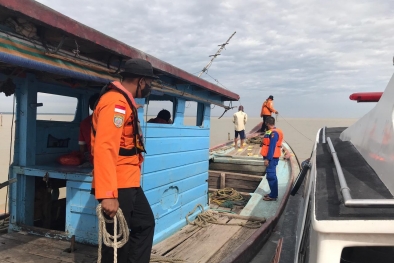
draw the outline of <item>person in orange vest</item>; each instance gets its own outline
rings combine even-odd
[[[278,111],[274,109],[273,103],[274,97],[271,95],[270,95],[263,104],[262,107],[260,117],[261,117],[263,118],[263,122],[261,130],[262,133],[266,132],[267,128],[266,124],[265,126],[265,121],[267,117],[271,116],[272,113],[274,113],[278,114]]]
[[[137,110],[138,106],[133,98],[144,98],[150,95],[152,80],[159,78],[154,75],[151,63],[142,59],[131,59],[125,62],[124,70],[121,74],[123,82],[113,81],[104,87],[101,93],[93,114],[91,138],[91,144],[93,156],[93,170],[92,193],[101,204],[104,215],[107,219],[113,218],[119,208],[121,208],[130,230],[129,241],[121,248],[117,250],[117,263],[131,262],[146,263],[150,262],[150,257],[154,234],[155,220],[149,203],[140,185],[141,169],[143,158],[141,153],[145,151],[141,129],[139,123]],[[113,262],[113,247],[108,247],[103,244],[102,253],[102,263]],[[108,232],[113,236],[113,224],[106,224]]]
[[[276,201],[278,196],[278,182],[276,174],[276,167],[282,152],[283,132],[279,129],[275,127],[275,118],[268,116],[265,122],[269,130],[265,134],[263,138],[263,144],[260,152],[264,159],[264,164],[266,167],[266,171],[267,179],[271,192],[265,195],[263,200],[268,201]]]

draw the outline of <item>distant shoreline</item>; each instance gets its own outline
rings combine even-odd
[[[322,118],[316,117],[287,117],[284,119],[308,119],[312,120],[325,119],[336,119],[340,120],[351,119],[358,119],[360,118],[356,118],[348,117],[350,118],[334,117],[326,117]],[[56,115],[69,116],[76,115],[73,113],[39,113],[36,115]],[[0,114],[7,115],[12,115],[12,112],[0,112]],[[260,118],[262,117],[254,116],[248,116],[251,118]],[[223,118],[232,118],[232,116],[223,116]],[[216,116],[210,116],[215,118],[221,116],[219,115]],[[195,116],[184,116],[187,117],[197,117]],[[155,116],[153,115],[147,115],[150,117]],[[279,120],[280,122],[280,119]]]

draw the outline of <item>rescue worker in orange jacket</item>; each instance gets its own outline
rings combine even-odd
[[[118,209],[121,208],[130,230],[129,241],[121,248],[117,250],[117,263],[124,263],[128,262],[149,263],[154,233],[155,220],[150,206],[140,184],[141,168],[143,157],[141,153],[145,152],[141,130],[139,124],[137,110],[138,106],[133,98],[144,98],[150,94],[152,81],[157,78],[153,73],[152,65],[147,61],[140,59],[131,59],[126,62],[122,74],[122,82],[115,81],[104,87],[93,114],[91,142],[94,167],[92,186],[92,192],[101,205],[107,219],[114,217]],[[113,248],[103,245],[102,254],[102,263],[113,262]],[[113,236],[113,224],[107,224],[107,231]]]
[[[268,201],[275,201],[278,196],[278,182],[276,174],[276,167],[282,152],[283,132],[279,129],[275,127],[275,118],[268,116],[265,122],[269,130],[265,134],[263,138],[263,144],[260,152],[264,159],[264,164],[266,167],[266,171],[267,179],[271,192],[265,195],[263,200]]]
[[[278,114],[278,111],[274,109],[273,103],[274,97],[271,95],[270,95],[263,104],[262,107],[260,117],[264,118],[263,119],[263,122],[261,130],[261,132],[266,132],[267,128],[266,124],[265,126],[265,121],[267,117],[271,116],[272,113],[274,113]]]

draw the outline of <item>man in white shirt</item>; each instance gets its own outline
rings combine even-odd
[[[238,112],[234,113],[233,118],[233,122],[235,125],[235,134],[234,138],[235,148],[237,148],[238,134],[240,135],[241,143],[240,147],[242,148],[244,143],[245,135],[245,125],[247,121],[247,115],[248,114],[244,113],[244,109],[242,105],[240,105],[238,109]]]

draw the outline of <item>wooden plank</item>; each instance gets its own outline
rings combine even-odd
[[[211,209],[215,209],[219,208],[219,205],[212,203],[211,202],[210,207]]]
[[[190,225],[186,225],[188,226],[183,227],[180,231],[161,242],[152,247],[152,253],[154,254],[163,256],[167,253],[172,250],[177,246],[182,243],[189,238],[199,231],[201,230],[201,228],[194,226]]]
[[[30,255],[28,252],[27,243],[19,242],[15,240],[8,239],[0,237],[0,251],[1,257],[3,261],[0,262],[17,263],[26,262],[37,263],[42,262],[46,263],[55,262],[63,262],[59,260],[55,261],[46,257],[38,256],[34,255]]]
[[[237,191],[243,196],[245,197],[243,198],[249,198],[250,197],[250,193],[245,192],[241,192]],[[218,190],[220,189],[210,188],[209,187],[209,192],[214,192]]]
[[[222,172],[220,175],[220,188],[222,189],[226,187],[226,173]]]
[[[247,193],[248,192],[254,192],[259,185],[259,182],[239,180],[237,178],[236,180],[232,179],[227,179],[227,184],[226,182],[227,187],[237,189],[245,189]]]
[[[222,163],[218,163],[212,162],[214,163],[209,164],[209,170],[218,170],[228,172],[234,172],[247,173],[251,175],[259,175],[261,176],[265,171],[266,166],[261,166],[255,165],[257,166],[246,164],[240,164]]]
[[[235,214],[226,214],[220,213],[216,211],[211,211],[216,214],[220,214],[221,216],[225,216],[231,219],[232,218],[236,219],[240,219],[250,221],[266,221],[266,218],[262,217],[248,216],[243,216]]]
[[[218,225],[214,224],[202,229],[197,233],[166,255],[166,256],[184,259],[189,262],[193,262],[197,263],[202,262],[206,262],[210,258],[242,227],[236,226]],[[223,223],[228,221],[228,217],[222,217],[218,220]]]
[[[18,254],[31,254],[30,258],[37,258],[37,261],[29,261],[32,262],[42,262],[41,258],[51,259],[47,262],[68,262],[72,263],[93,262],[97,257],[97,249],[98,248],[81,244],[76,244],[76,250],[72,253],[65,252],[64,250],[70,247],[70,243],[65,241],[29,235],[25,235],[14,233],[0,236],[0,242],[8,245],[12,245],[12,248],[6,250],[14,256]],[[2,256],[5,252],[1,252]],[[14,261],[17,262],[24,262],[22,261]]]
[[[65,252],[59,249],[41,247],[41,248],[30,244],[25,246],[27,247],[26,248],[29,254],[30,254],[43,257],[52,259],[53,260],[58,260],[64,262],[75,263],[94,262],[94,260],[97,260],[97,252],[95,256],[82,253],[77,249],[77,250],[72,253]]]
[[[65,261],[58,260],[54,260],[50,258],[39,256],[34,255],[24,252],[18,252],[12,251],[13,253],[9,256],[4,257],[4,261],[0,261],[0,262],[9,263],[23,263],[21,262],[28,263],[62,263]]]
[[[233,179],[239,179],[251,181],[256,181],[260,182],[262,179],[262,177],[260,176],[252,175],[248,174],[240,173],[229,172],[225,171],[226,175],[226,178]],[[210,170],[207,172],[209,173],[209,177],[216,178],[220,177],[221,173],[225,172],[224,171],[220,171]]]
[[[236,249],[250,237],[256,230],[257,229],[253,229],[242,227],[241,227],[225,245],[220,248],[207,262],[208,263],[219,263],[229,254]]]
[[[68,241],[56,239],[37,236],[26,234],[21,234],[17,232],[18,233],[10,233],[0,236],[3,238],[8,240],[12,240],[21,243],[19,244],[28,243],[33,244],[39,247],[49,247],[56,248],[62,250],[66,249],[70,247],[70,242]],[[93,255],[97,255],[97,248],[92,246],[76,243],[75,246],[78,251],[83,251],[83,253]]]

